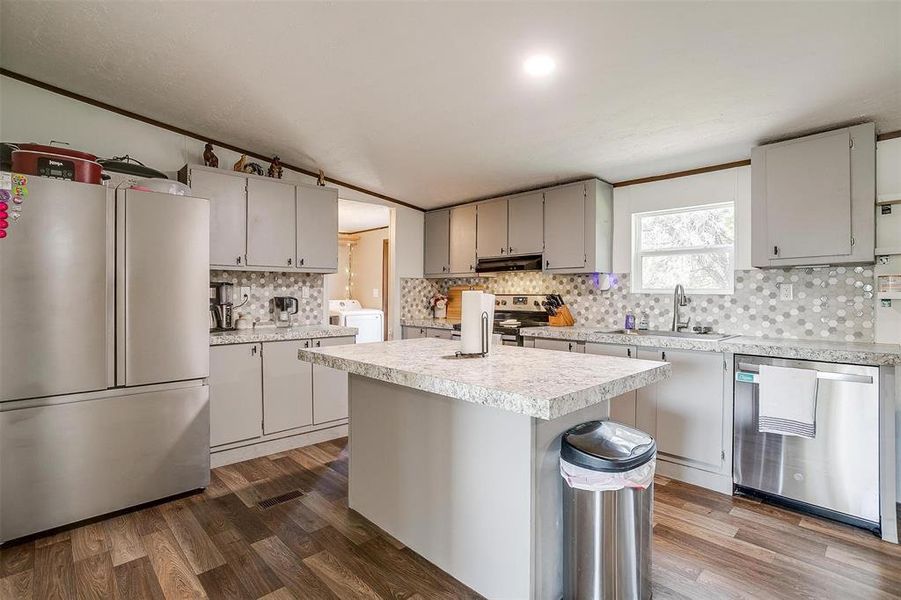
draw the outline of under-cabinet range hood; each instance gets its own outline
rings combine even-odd
[[[540,271],[542,268],[542,254],[513,257],[487,258],[479,259],[475,269],[477,273],[487,273],[517,271]]]

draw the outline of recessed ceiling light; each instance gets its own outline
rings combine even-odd
[[[553,72],[556,66],[554,61],[550,56],[543,54],[540,54],[531,56],[525,60],[523,66],[526,73],[534,77],[541,77],[546,76]]]

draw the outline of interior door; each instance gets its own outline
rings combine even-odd
[[[295,186],[283,182],[249,178],[247,186],[247,263],[252,266],[277,267],[293,267],[296,253],[295,240]]]
[[[441,275],[449,272],[449,237],[450,231],[449,210],[439,210],[426,213],[424,218],[425,230],[425,243],[424,272],[428,275]]]
[[[475,272],[476,256],[476,243],[477,209],[475,205],[468,205],[450,209],[450,272],[458,274]]]
[[[118,356],[117,381],[128,386],[184,380],[207,377],[209,370],[209,315],[208,311],[209,255],[209,201],[205,199],[125,189],[117,197],[117,250]]]
[[[336,271],[338,266],[338,189],[303,185],[298,185],[296,189],[297,199],[297,267]]]
[[[313,420],[312,377],[312,364],[297,359],[298,349],[310,347],[310,340],[293,340],[295,341],[268,342],[263,345],[263,434],[270,434],[311,424]]]
[[[777,259],[802,258],[815,258],[821,256],[847,255],[851,253],[851,187],[850,164],[850,132],[846,129],[830,134],[774,146],[766,150],[766,207],[769,257]]]
[[[585,188],[583,183],[551,189],[545,192],[544,217],[544,246],[545,269],[580,268],[585,267]]]
[[[539,254],[543,252],[544,244],[544,194],[539,192],[520,195],[509,199],[508,242],[508,254],[514,255],[533,254]]]
[[[29,176],[29,195],[22,201],[20,218],[10,222],[6,238],[0,240],[0,394],[1,401],[104,389],[110,384],[112,360],[113,302],[107,270],[112,268],[112,205],[103,186]]]
[[[482,203],[477,205],[477,257],[482,258],[489,258],[506,256],[508,252],[508,241],[507,237],[508,221],[508,203],[506,199],[500,199]]]
[[[246,259],[247,215],[246,192],[247,178],[229,173],[216,173],[193,169],[191,173],[190,182],[193,196],[210,199],[210,266],[223,266],[227,267],[242,266]]]

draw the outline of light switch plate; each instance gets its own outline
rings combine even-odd
[[[793,300],[793,285],[789,283],[783,283],[779,285],[779,296],[780,300],[785,301],[789,301]]]

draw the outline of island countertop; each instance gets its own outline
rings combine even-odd
[[[312,350],[299,350],[297,359],[378,380],[546,420],[553,419],[670,377],[671,365],[662,362],[496,345],[489,356],[482,358],[458,358],[453,355],[461,345],[456,341],[432,338],[414,339],[331,347]]]

